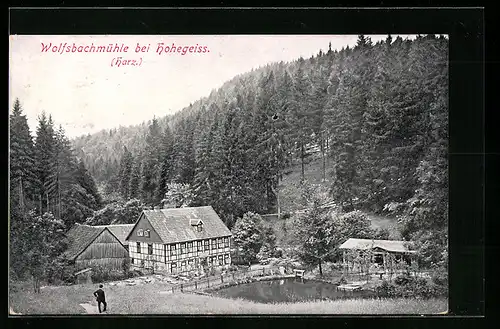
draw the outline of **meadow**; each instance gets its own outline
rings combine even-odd
[[[154,283],[134,286],[109,286],[105,285],[106,297],[108,304],[108,314],[126,314],[130,315],[157,314],[263,314],[319,314],[323,315],[338,314],[362,314],[366,315],[399,314],[439,314],[447,311],[448,307],[446,298],[422,299],[404,299],[400,298],[390,299],[323,300],[293,303],[262,304],[240,299],[228,299],[191,293],[171,293],[169,289],[170,285],[166,283]],[[79,304],[88,303],[98,308],[91,292],[95,291],[97,286],[84,284],[80,285],[53,287],[44,287],[38,295],[29,290],[29,285],[16,284],[11,286],[9,301],[9,306],[14,312],[29,315],[61,314],[86,314],[85,309]]]

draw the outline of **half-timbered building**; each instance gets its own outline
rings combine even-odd
[[[179,273],[191,271],[205,267],[228,267],[231,263],[230,249],[231,232],[210,205],[203,207],[195,207],[160,209],[144,210],[126,239],[128,241],[131,266],[151,268],[162,270],[168,273]]]

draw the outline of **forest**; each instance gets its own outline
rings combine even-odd
[[[10,156],[11,248],[22,248],[23,227],[31,221],[49,220],[68,229],[76,222],[95,224],[133,222],[142,208],[158,205],[168,195],[184,195],[178,205],[200,206],[211,205],[231,230],[246,213],[266,214],[278,212],[280,183],[292,166],[299,166],[302,184],[308,184],[303,174],[311,156],[320,157],[323,185],[327,187],[328,200],[333,200],[343,214],[364,211],[396,217],[402,224],[403,239],[417,241],[429,264],[446,262],[448,215],[447,149],[448,137],[448,40],[445,36],[419,35],[413,40],[390,36],[374,44],[368,36],[359,35],[356,46],[318,53],[310,58],[300,58],[291,62],[272,63],[235,77],[206,97],[169,116],[159,117],[135,126],[114,128],[68,140],[61,128],[56,130],[50,116],[40,116],[35,139],[31,135],[18,100],[10,116]],[[19,269],[27,261],[19,260]]]

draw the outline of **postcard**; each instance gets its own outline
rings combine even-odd
[[[447,35],[346,35],[220,35],[10,35],[9,90],[9,307],[11,315],[142,314],[293,314],[348,315],[446,314],[448,310],[448,123],[449,39]]]

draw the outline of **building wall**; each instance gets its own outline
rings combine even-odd
[[[104,230],[80,255],[79,254],[75,260],[76,268],[82,268],[99,266],[111,270],[122,270],[123,261],[128,258],[128,252],[123,246],[108,230]]]
[[[180,273],[202,268],[203,260],[207,261],[208,266],[213,265],[216,267],[228,267],[231,263],[231,257],[230,252],[231,242],[229,237],[222,237],[214,239],[195,240],[178,243],[166,244],[155,243],[153,242],[149,243],[135,240],[135,236],[131,236],[129,243],[129,254],[131,262],[131,266],[140,267],[150,267],[154,265],[157,269],[165,271],[169,273]]]
[[[129,243],[130,242],[132,238],[134,241],[138,241],[146,243],[161,243],[162,241],[160,237],[153,228],[152,226],[145,216],[142,214],[139,219],[137,224],[133,229],[130,235]],[[144,231],[149,230],[150,234],[150,236],[149,237],[142,235],[144,236],[138,236],[137,233],[140,230]]]

